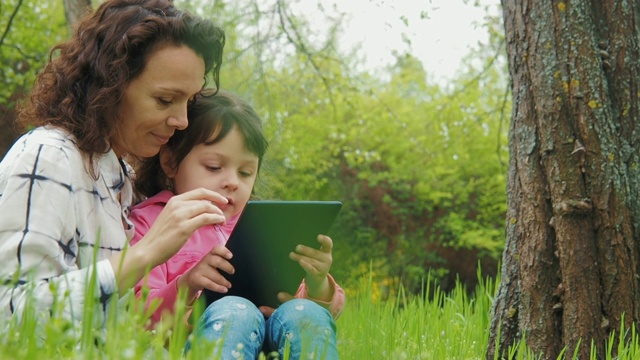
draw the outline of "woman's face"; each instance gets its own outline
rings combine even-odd
[[[121,157],[127,154],[143,158],[151,157],[157,154],[161,146],[167,143],[176,129],[184,129],[188,126],[187,113],[187,104],[202,88],[204,81],[205,67],[203,59],[187,46],[177,46],[169,45],[160,48],[150,55],[142,72],[139,76],[130,81],[125,90],[119,109],[115,135],[111,140],[111,145],[117,156]]]

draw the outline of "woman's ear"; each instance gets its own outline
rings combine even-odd
[[[165,147],[160,148],[159,156],[160,164],[164,173],[165,173],[168,179],[171,179],[175,177],[177,170],[172,161],[171,151]]]

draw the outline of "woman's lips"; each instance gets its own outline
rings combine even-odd
[[[165,145],[170,139],[172,135],[168,136],[163,136],[155,134],[152,134],[158,141],[160,144],[161,145]]]

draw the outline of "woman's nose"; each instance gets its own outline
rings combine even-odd
[[[168,125],[174,127],[179,130],[183,130],[187,128],[188,124],[187,112],[187,108],[186,103],[184,106],[179,109],[173,114],[172,114],[168,120]]]

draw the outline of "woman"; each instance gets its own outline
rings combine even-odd
[[[134,197],[126,157],[136,159],[155,156],[176,130],[187,127],[187,105],[204,86],[206,76],[211,73],[215,86],[219,87],[219,72],[225,39],[224,32],[210,22],[176,9],[169,0],[107,0],[81,22],[70,40],[53,48],[50,62],[38,76],[28,103],[20,112],[19,120],[22,125],[35,128],[17,140],[0,164],[0,298],[0,315],[21,317],[27,303],[32,303],[39,316],[47,316],[53,308],[61,308],[68,319],[79,322],[88,296],[94,297],[97,315],[104,319],[104,310],[113,293],[126,293],[142,278],[146,270],[164,262],[177,252],[193,231],[204,225],[220,222],[225,217],[216,205],[227,203],[225,198],[211,191],[199,189],[175,197],[159,216],[159,220],[137,244],[123,251],[134,230],[127,216]],[[91,275],[96,279],[95,293],[88,292]]]

